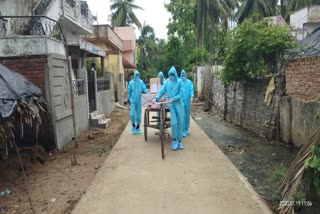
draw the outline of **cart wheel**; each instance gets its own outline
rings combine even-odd
[[[148,116],[147,110],[145,110],[144,117],[144,136],[146,143],[148,139],[147,138],[147,134],[148,120],[149,119]]]
[[[162,159],[164,159],[164,147],[165,131],[165,112],[164,112],[165,110],[162,106],[160,109],[160,133],[161,147]]]

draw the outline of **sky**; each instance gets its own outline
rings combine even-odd
[[[135,4],[143,8],[145,10],[134,10],[134,12],[143,26],[144,22],[154,28],[155,32],[157,38],[163,39],[167,39],[167,31],[166,27],[169,21],[170,15],[166,10],[163,3],[169,3],[171,0],[135,0],[134,4]],[[110,0],[86,0],[93,15],[98,16],[98,24],[110,24],[109,18],[108,18],[111,13],[110,10],[110,4],[111,6]],[[136,38],[140,37],[140,33],[138,29],[136,29]]]

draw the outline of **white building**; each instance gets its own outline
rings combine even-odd
[[[290,24],[292,28],[291,32],[297,37],[298,41],[302,40],[307,35],[312,32],[316,29],[320,27],[320,5],[315,5],[313,6],[312,6],[301,9],[290,15]]]
[[[86,1],[80,0],[0,0],[0,63],[23,75],[41,89],[48,104],[48,114],[50,122],[48,124],[49,133],[45,136],[47,141],[52,140],[59,150],[77,134],[91,126],[105,128],[110,121],[104,118],[114,110],[114,95],[112,74],[104,71],[106,51],[80,37],[84,35],[93,33],[93,18]],[[101,64],[98,76],[95,70],[87,67],[86,58],[94,58]],[[71,83],[69,78],[71,75]]]

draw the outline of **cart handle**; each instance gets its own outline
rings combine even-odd
[[[156,104],[161,104],[159,105],[164,104],[168,104],[172,102],[168,101],[163,101],[161,102],[153,102]]]

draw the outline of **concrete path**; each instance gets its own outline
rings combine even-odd
[[[272,213],[245,178],[233,165],[229,160],[200,128],[191,120],[191,135],[184,139],[184,150],[173,152],[170,148],[170,142],[166,142],[166,159],[162,161],[159,137],[154,135],[155,130],[148,129],[148,142],[144,141],[143,135],[133,137],[130,132],[131,128],[130,123],[126,128],[85,194],[72,212],[74,214],[86,214],[90,213],[105,214],[191,214],[255,214]]]

